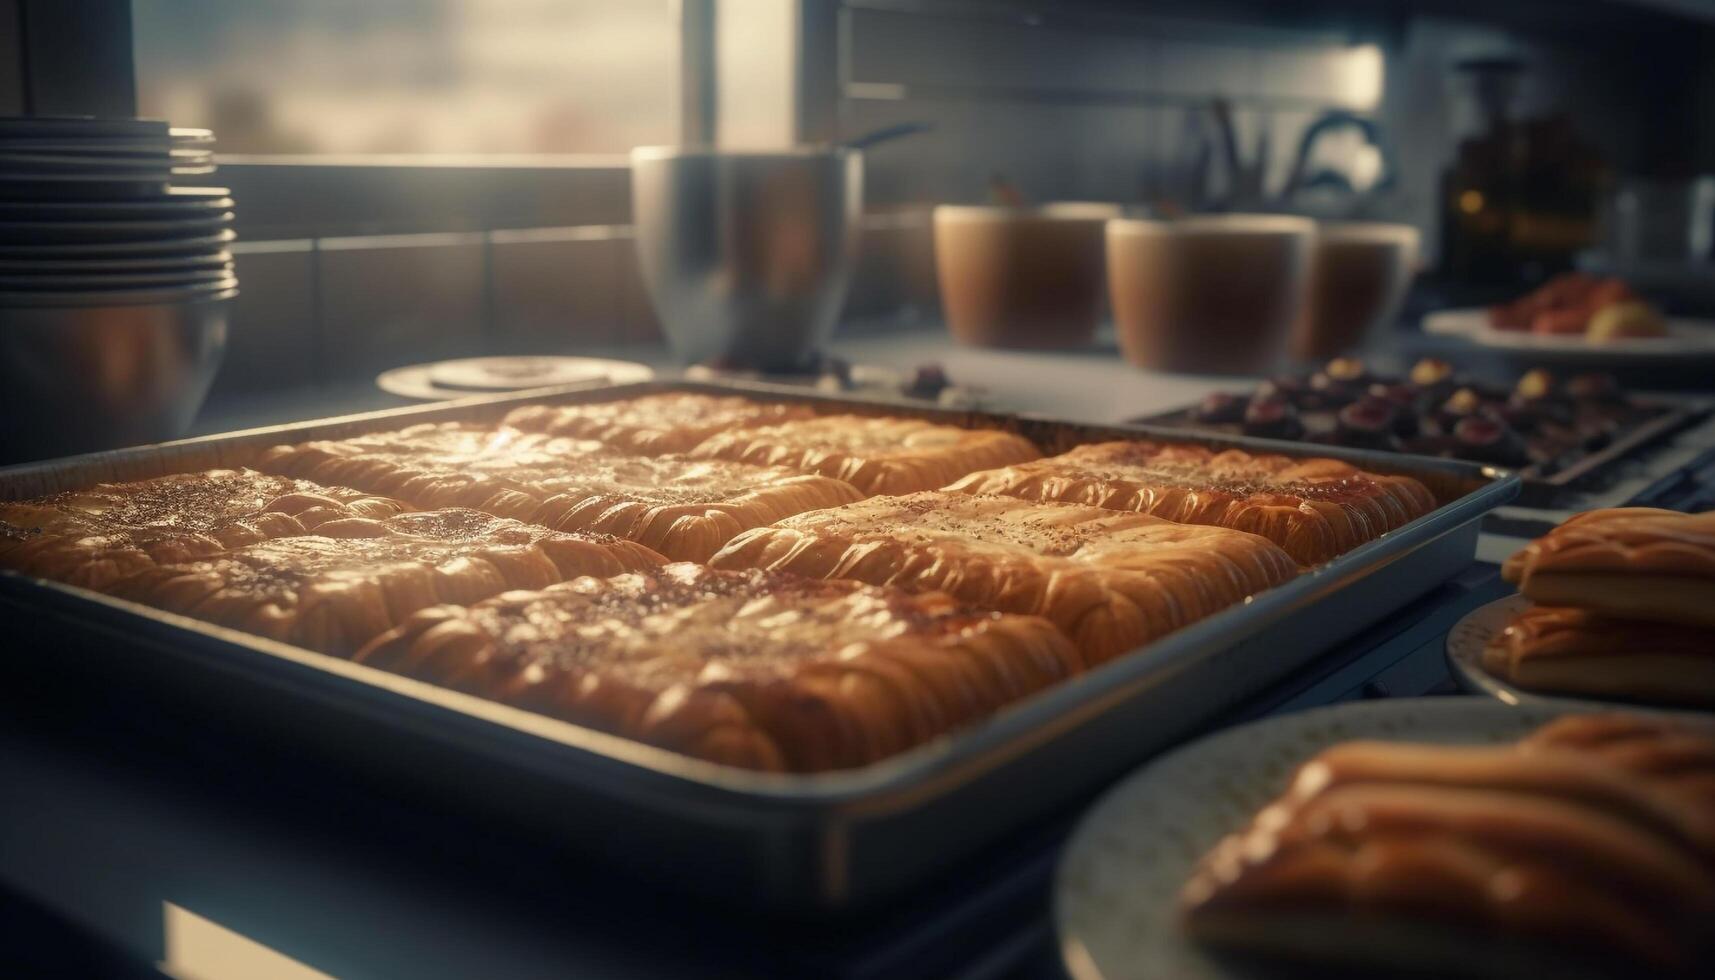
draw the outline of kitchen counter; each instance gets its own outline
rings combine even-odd
[[[558,854],[540,854],[421,800],[309,768],[281,749],[249,744],[239,732],[212,733],[93,705],[47,705],[20,691],[0,690],[0,774],[11,804],[0,810],[0,926],[28,929],[0,957],[27,957],[13,974],[115,975],[118,961],[139,975],[223,978],[783,975],[856,978],[910,976],[1054,976],[1057,971],[1047,899],[1055,857],[1080,808],[1072,808],[914,896],[859,919],[828,924],[762,921],[638,888]],[[1102,423],[1173,408],[1217,389],[1243,390],[1248,379],[1169,376],[1133,370],[1110,347],[1051,354],[960,349],[937,330],[849,329],[833,347],[848,362],[901,368],[938,362],[958,384],[987,389],[993,407]],[[1505,592],[1492,564],[1481,564],[1223,720],[1223,724],[1343,699],[1450,692],[1441,651],[1445,632],[1464,612]],[[202,433],[404,405],[362,382],[211,404],[196,425]],[[577,351],[640,360],[669,369],[663,349]],[[1673,451],[1675,460],[1715,441],[1706,430]],[[1517,542],[1485,535],[1485,555],[1493,560]]]
[[[988,404],[999,410],[1037,413],[1080,421],[1109,422],[1177,407],[1197,400],[1212,391],[1245,387],[1255,379],[1229,376],[1191,376],[1137,370],[1123,361],[1110,335],[1104,333],[1090,348],[1048,352],[977,349],[958,345],[940,327],[880,322],[846,325],[832,343],[830,354],[855,365],[875,365],[907,371],[924,364],[940,364],[955,383],[984,390]],[[247,393],[206,404],[191,433],[198,435],[420,403],[383,393],[366,377],[299,389]],[[681,369],[664,345],[651,345],[570,347],[550,353],[621,359],[645,363],[664,375]]]

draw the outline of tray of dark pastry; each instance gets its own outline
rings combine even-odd
[[[184,724],[225,751],[231,733],[428,796],[558,852],[620,863],[624,875],[772,908],[833,911],[877,903],[1074,801],[1469,566],[1482,516],[1517,493],[1517,478],[1475,465],[1333,446],[1289,454],[1262,440],[1066,422],[761,384],[664,382],[498,395],[0,469],[0,616],[12,656],[0,657],[0,686],[68,714],[136,711],[138,724]]]
[[[1563,489],[1588,487],[1616,471],[1614,466],[1706,415],[1708,405],[1659,401],[1626,393],[1609,374],[1587,373],[1561,377],[1545,369],[1531,369],[1510,386],[1460,376],[1447,362],[1424,358],[1402,376],[1375,371],[1356,358],[1336,358],[1309,375],[1283,375],[1263,382],[1249,394],[1214,393],[1196,405],[1130,421],[1210,432],[1457,459],[1515,469],[1522,477],[1527,502],[1546,502]]]

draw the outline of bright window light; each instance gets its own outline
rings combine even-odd
[[[1354,109],[1367,110],[1376,108],[1381,101],[1385,74],[1384,57],[1380,48],[1373,44],[1364,44],[1351,47],[1342,52],[1338,61],[1337,90],[1340,103]]]

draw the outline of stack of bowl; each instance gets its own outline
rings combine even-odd
[[[224,188],[172,187],[174,177],[209,175],[214,169],[209,131],[174,128],[155,120],[32,117],[0,120],[0,461],[13,461],[173,438],[188,428],[210,385],[225,345],[227,309],[237,291],[231,255],[233,202]]]

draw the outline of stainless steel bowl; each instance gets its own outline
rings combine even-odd
[[[229,306],[235,287],[213,293],[198,293],[175,302],[136,302],[134,293],[122,300],[91,298],[91,305],[0,306],[0,464],[161,441],[178,437],[188,429],[207,394],[225,350]]]
[[[633,215],[642,274],[671,347],[686,361],[780,370],[805,366],[826,342],[838,316],[855,262],[862,202],[862,153],[835,147],[756,153],[646,146],[632,152]]]

